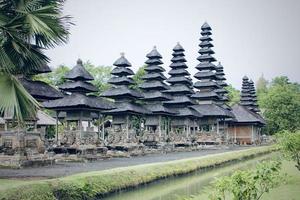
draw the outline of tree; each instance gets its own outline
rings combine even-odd
[[[33,77],[33,80],[39,80],[47,83],[53,86],[57,86],[62,84],[66,81],[64,77],[65,74],[69,71],[70,71],[70,68],[64,65],[60,65],[51,72],[46,74],[42,74],[36,75]]]
[[[214,189],[213,194],[209,195],[211,200],[223,200],[227,199],[240,200],[258,200],[262,198],[263,194],[268,193],[272,189],[280,185],[284,177],[280,172],[281,168],[281,163],[277,161],[270,161],[268,162],[263,162],[257,165],[256,169],[252,170],[238,171],[234,173],[230,176],[226,176],[219,179],[214,183]]]
[[[4,0],[0,2],[0,85],[0,115],[8,112],[20,122],[26,117],[34,117],[39,105],[24,88],[17,79],[17,76],[29,74],[32,70],[37,69],[46,64],[50,59],[43,53],[43,49],[47,49],[66,42],[69,34],[68,30],[70,23],[70,16],[62,16],[62,11],[63,1],[59,0],[29,0],[25,1],[15,0]]]
[[[134,74],[132,78],[133,78],[134,84],[130,87],[133,89],[140,90],[139,88],[139,84],[143,83],[145,81],[141,78],[146,74],[145,70],[145,66],[141,66],[143,67],[139,67],[138,71]]]
[[[265,95],[261,97],[261,105],[263,109],[263,114],[267,122],[267,131],[271,134],[273,134],[284,130],[288,130],[293,132],[300,128],[300,94],[299,87],[295,84],[290,83],[287,77],[276,77],[272,82],[270,87],[268,91]]]
[[[229,97],[228,105],[232,106],[233,105],[239,102],[240,98],[240,91],[236,89],[231,85],[229,85],[226,87],[225,88],[228,92],[228,99]]]
[[[294,133],[288,131],[284,131],[280,133],[277,134],[277,138],[279,147],[282,151],[285,156],[288,160],[292,160],[296,162],[296,167],[300,172],[300,132],[299,130]]]

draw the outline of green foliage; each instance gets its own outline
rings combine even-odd
[[[131,88],[136,90],[140,90],[139,86],[138,88],[139,84],[140,84],[144,82],[145,81],[141,78],[146,74],[145,67],[146,66],[141,66],[143,67],[139,67],[138,71],[134,74],[132,78],[133,78],[134,83],[131,87]]]
[[[223,178],[218,179],[214,185],[215,190],[213,194],[210,195],[210,199],[215,200],[223,200],[227,199],[238,200],[260,200],[263,194],[267,193],[272,189],[278,186],[283,182],[284,176],[280,173],[281,167],[281,162],[275,161],[270,161],[268,162],[263,162],[257,165],[256,169],[254,170],[237,171],[233,175],[229,176],[221,177]]]
[[[55,126],[47,126],[46,129],[46,133],[45,137],[49,139],[55,138],[56,131],[55,130]]]
[[[110,169],[108,170],[88,172],[69,176],[57,179],[41,181],[38,183],[33,183],[29,184],[24,187],[23,185],[1,191],[0,195],[0,199],[38,199],[41,191],[36,191],[37,187],[35,185],[44,184],[48,185],[48,190],[42,193],[52,194],[52,198],[44,198],[47,199],[51,199],[55,196],[65,200],[72,199],[72,200],[87,199],[94,199],[103,195],[112,192],[146,183],[163,178],[192,172],[196,170],[211,168],[215,166],[224,164],[234,160],[252,157],[256,155],[266,154],[273,151],[275,147],[257,147],[257,148],[235,151],[235,153],[229,152],[213,155],[197,158],[199,157],[190,158],[181,160],[157,163]],[[29,193],[33,194],[28,198]],[[27,198],[19,198],[23,196]],[[34,187],[29,186],[34,185]]]
[[[93,75],[94,79],[92,82],[98,89],[100,91],[96,93],[99,94],[104,91],[110,88],[111,86],[107,82],[111,77],[112,66],[96,66],[91,63],[92,62],[86,61],[88,62],[84,63],[84,67],[88,70],[87,71]]]
[[[236,89],[231,85],[229,85],[225,88],[228,92],[228,96],[229,100],[228,105],[231,106],[239,102],[240,98],[240,91]]]
[[[31,118],[29,119],[35,118],[36,110],[39,106],[39,104],[26,90],[18,80],[15,76],[11,76],[5,73],[0,73],[0,89],[1,93],[0,98],[0,113],[5,113],[16,118],[18,122],[22,122],[22,121],[27,118]]]
[[[34,80],[39,80],[47,83],[53,86],[57,86],[62,84],[66,81],[64,77],[65,74],[69,71],[70,71],[70,68],[64,65],[60,65],[49,73],[36,75],[33,77],[31,78]]]
[[[14,76],[15,75],[25,75],[29,74],[34,70],[46,64],[50,60],[43,52],[44,49],[52,48],[56,45],[66,42],[69,34],[68,28],[70,16],[62,16],[62,9],[63,1],[55,0],[50,1],[44,0],[29,0],[25,1],[13,0],[8,1],[1,1],[0,6],[0,62],[1,84],[8,84],[6,85],[1,85],[0,92],[2,98],[0,102],[1,112],[10,112],[19,122],[37,110],[38,105],[34,99],[27,93]],[[13,89],[7,91],[6,86]],[[5,98],[2,94],[6,94]]]
[[[267,121],[267,129],[268,133],[273,134],[280,131],[285,130],[294,131],[300,128],[300,91],[298,85],[290,83],[287,77],[278,77],[273,80],[269,89],[267,93],[262,96],[259,96],[260,101],[260,105],[263,111],[263,115]]]
[[[285,156],[287,158],[296,162],[296,165],[295,165],[300,172],[300,131],[293,132],[293,133],[288,131],[284,131],[282,132],[277,134],[276,137],[277,135],[278,144],[280,148]]]

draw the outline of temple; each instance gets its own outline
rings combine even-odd
[[[155,46],[152,51],[146,55],[147,59],[145,63],[146,63],[145,72],[147,73],[141,78],[145,81],[138,86],[143,92],[143,96],[144,107],[148,109],[151,113],[146,116],[145,123],[145,144],[156,141],[165,141],[169,130],[170,116],[176,114],[176,111],[173,111],[164,105],[164,102],[172,99],[172,97],[164,92],[170,88],[165,82],[166,78],[163,74],[164,68],[159,65],[164,64],[161,62],[162,57]],[[151,133],[155,134],[151,137],[150,135]]]
[[[191,134],[195,135],[198,127],[198,120],[203,116],[190,106],[197,104],[190,96],[195,93],[192,88],[193,84],[190,77],[190,73],[186,70],[188,67],[185,63],[186,61],[184,53],[184,48],[178,43],[173,49],[173,50],[170,68],[172,69],[167,73],[171,76],[166,80],[170,85],[170,89],[165,92],[172,96],[172,100],[166,101],[165,105],[177,113],[177,114],[172,117],[171,124],[171,132],[173,141],[178,145],[185,145],[191,142],[192,135]]]
[[[229,136],[228,140],[232,143],[239,144],[257,144],[261,143],[261,128],[265,125],[265,121],[262,116],[258,112],[259,110],[256,101],[256,94],[253,82],[249,80],[247,76],[244,76],[243,79],[242,86],[240,103],[233,106],[232,111],[234,117],[230,124],[229,129]]]
[[[201,28],[201,34],[200,41],[201,41],[199,45],[200,49],[198,52],[201,55],[197,58],[200,63],[195,68],[199,70],[194,76],[198,81],[194,84],[194,88],[199,89],[191,97],[197,100],[198,104],[191,107],[202,114],[203,118],[200,120],[198,133],[200,133],[197,139],[199,143],[207,142],[204,140],[209,140],[213,143],[221,143],[220,138],[224,139],[224,135],[220,136],[220,121],[224,121],[225,118],[232,118],[232,113],[226,108],[224,108],[224,103],[226,100],[225,92],[222,86],[221,87],[218,83],[223,80],[221,70],[220,72],[221,67],[217,67],[212,63],[217,60],[213,57],[214,51],[212,50],[213,44],[211,43],[212,39],[211,27],[206,23],[204,23]],[[216,70],[219,68],[219,74],[218,76]]]
[[[97,89],[90,81],[94,80],[93,76],[84,68],[81,60],[79,59],[76,65],[68,72],[65,75],[66,82],[59,86],[60,90],[64,93],[64,97],[59,99],[47,101],[43,103],[45,108],[56,111],[56,118],[57,122],[56,131],[56,138],[57,144],[67,147],[81,148],[82,145],[97,145],[101,143],[100,140],[101,138],[100,133],[104,134],[104,130],[101,131],[101,127],[93,126],[93,121],[101,119],[103,117],[102,112],[113,109],[112,103],[100,97],[87,94],[98,91]],[[63,120],[64,129],[59,135],[58,124],[59,113],[65,113],[65,116]]]
[[[137,131],[140,129],[141,121],[139,121],[140,117],[141,116],[151,112],[145,108],[137,103],[136,101],[143,98],[143,95],[139,92],[130,88],[134,82],[131,77],[134,73],[130,68],[131,64],[125,57],[123,53],[122,53],[120,58],[115,61],[113,65],[116,66],[111,73],[113,76],[108,82],[113,86],[109,89],[101,94],[102,97],[106,97],[114,100],[114,103],[116,108],[106,112],[106,114],[112,116],[112,127],[109,133],[108,137],[108,142],[112,144],[137,143],[138,141],[137,135],[138,135]]]

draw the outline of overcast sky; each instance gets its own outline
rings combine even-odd
[[[84,61],[88,60],[97,65],[111,65],[120,56],[120,52],[125,52],[125,55],[132,64],[134,70],[143,65],[146,59],[145,55],[156,45],[158,50],[162,55],[165,69],[169,71],[172,49],[178,41],[185,49],[190,73],[194,75],[196,71],[195,66],[199,63],[196,59],[198,55],[200,32],[201,26],[206,20],[212,28],[215,58],[223,64],[226,75],[227,82],[240,89],[242,76],[246,75],[255,80],[262,74],[268,79],[281,75],[286,75],[293,81],[300,82],[300,1],[296,0],[68,0],[65,5],[64,13],[72,16],[76,25],[72,27],[69,42],[65,45],[46,51],[51,60],[51,67],[56,67],[61,64],[73,67],[79,57]]]

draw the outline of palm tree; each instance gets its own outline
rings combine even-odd
[[[7,113],[12,114],[14,118],[21,122],[26,118],[35,116],[36,111],[39,107],[38,103],[24,88],[18,80],[18,77],[30,74],[34,70],[39,68],[49,62],[49,58],[45,55],[43,51],[61,44],[66,43],[69,33],[69,28],[72,23],[70,21],[70,16],[62,16],[62,9],[64,2],[63,0],[0,0],[0,115]]]

